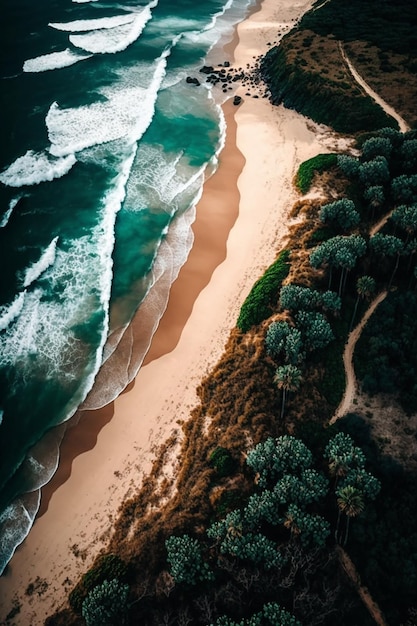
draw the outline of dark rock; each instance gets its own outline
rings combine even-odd
[[[200,72],[207,74],[211,74],[214,70],[213,66],[203,66],[200,70]]]
[[[230,67],[230,63],[229,61],[225,61],[223,65],[225,66],[223,67]]]
[[[233,104],[236,106],[240,104],[241,104],[242,100],[241,96],[235,95],[233,99]]]
[[[195,78],[187,76],[186,81],[187,83],[196,85],[197,86],[201,85],[197,78]]]

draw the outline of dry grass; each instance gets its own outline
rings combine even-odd
[[[334,36],[322,36],[310,30],[296,30],[291,35],[291,45],[287,47],[287,61],[289,65],[299,65],[308,69],[308,74],[322,76],[326,81],[327,85],[330,90],[334,89],[347,91],[361,95],[361,91],[343,62],[340,51],[338,42]]]
[[[408,122],[411,127],[417,127],[417,117],[416,101],[417,93],[417,78],[416,67],[410,66],[410,55],[403,55],[390,52],[389,56],[383,53],[375,46],[369,43],[361,41],[355,41],[345,44],[345,49],[355,68],[367,83]]]
[[[352,405],[355,413],[361,416],[371,429],[371,434],[382,454],[393,458],[410,471],[417,470],[417,442],[416,438],[417,428],[417,413],[410,416],[406,415],[394,398],[382,394],[370,396],[360,391],[356,395]]]

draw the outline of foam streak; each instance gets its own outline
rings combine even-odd
[[[23,71],[29,73],[36,73],[58,69],[70,66],[80,61],[90,58],[90,54],[73,53],[69,48],[62,51],[39,56],[25,61],[23,67]]]
[[[58,237],[55,237],[46,249],[41,256],[39,260],[26,270],[24,281],[24,287],[28,287],[43,274],[48,267],[52,265],[55,261],[56,252],[56,248]]]
[[[50,156],[44,152],[36,152],[29,150],[23,156],[18,158],[5,170],[0,175],[0,182],[11,187],[19,187],[33,185],[59,178],[68,173],[76,161],[74,154],[66,154],[64,158],[56,158]]]

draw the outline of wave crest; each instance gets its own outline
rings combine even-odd
[[[108,29],[123,25],[134,21],[136,14],[134,13],[127,14],[110,17],[82,20],[76,20],[64,23],[48,23],[49,26],[57,30],[68,32],[84,32],[100,29]]]
[[[7,168],[0,174],[0,180],[4,185],[17,188],[20,187],[33,185],[59,178],[67,174],[76,162],[76,158],[74,154],[67,154],[62,158],[58,158],[45,152],[36,152],[30,149],[23,156],[18,158]]]
[[[58,236],[56,236],[42,254],[39,260],[34,263],[26,270],[25,274],[24,283],[24,287],[28,287],[35,281],[55,262],[56,252],[56,247],[58,239]]]
[[[23,307],[26,290],[19,293],[12,303],[12,304],[0,307],[0,331],[8,327],[13,320],[18,317]]]
[[[135,41],[139,38],[146,24],[151,18],[151,6],[149,5],[130,23],[109,29],[102,29],[89,32],[85,34],[73,35],[69,37],[71,44],[88,52],[101,54],[108,53],[113,54],[124,50]]]
[[[78,62],[87,59],[92,56],[89,54],[75,53],[68,48],[62,51],[50,53],[26,60],[23,65],[23,71],[27,73],[38,73],[51,70],[59,69],[73,65]]]

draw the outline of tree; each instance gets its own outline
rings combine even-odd
[[[359,159],[350,155],[345,154],[341,154],[337,156],[337,164],[340,169],[349,179],[353,179],[357,177],[359,173],[360,163]]]
[[[417,139],[409,139],[404,141],[400,148],[399,153],[401,161],[402,170],[406,172],[411,172],[416,171],[417,165]]]
[[[362,492],[357,488],[352,485],[347,485],[336,491],[338,510],[346,515],[346,527],[343,545],[346,545],[348,536],[350,519],[359,515],[364,509],[364,501]],[[338,534],[338,527],[336,530],[336,534]],[[339,524],[339,518],[338,520],[338,526]]]
[[[346,277],[349,270],[353,269],[359,257],[364,255],[366,251],[366,243],[363,237],[358,235],[343,236],[339,235],[324,242],[315,248],[310,255],[310,263],[316,269],[321,267],[330,266],[329,285],[330,288],[332,273],[332,268],[335,267],[341,268],[341,274],[338,295],[341,296],[342,288],[346,281]]]
[[[256,613],[249,618],[240,620],[239,622],[234,621],[226,616],[222,616],[216,620],[215,625],[211,624],[210,626],[263,626],[301,626],[301,623],[292,615],[278,604],[274,602],[266,603],[260,612]]]
[[[342,198],[331,203],[326,204],[321,207],[319,216],[321,221],[325,223],[330,223],[344,231],[348,230],[359,224],[360,216],[356,210],[354,202],[346,198]]]
[[[322,307],[325,312],[330,312],[335,314],[339,312],[341,308],[341,298],[337,293],[333,291],[328,290],[321,293],[321,301]]]
[[[368,161],[378,156],[382,156],[389,160],[393,149],[393,146],[389,138],[385,137],[371,137],[364,142],[362,146],[362,156],[365,161]]]
[[[107,626],[123,623],[127,608],[127,602],[129,591],[129,586],[115,579],[109,581],[105,580],[102,584],[96,587],[89,592],[82,605],[82,615],[84,618],[87,626]]]
[[[374,476],[362,467],[351,467],[341,481],[340,487],[342,488],[349,485],[355,487],[360,490],[364,497],[369,500],[374,500],[380,492],[381,486],[380,481]]]
[[[368,299],[375,293],[376,285],[376,281],[371,277],[366,275],[359,278],[358,279],[356,284],[357,296],[350,326],[350,330],[352,329],[357,310],[358,305],[361,298]]]
[[[289,364],[277,367],[274,377],[274,381],[282,392],[281,419],[283,418],[285,405],[286,397],[289,392],[296,391],[300,386],[302,379],[302,374],[300,369],[294,365]]]
[[[227,534],[220,547],[220,551],[224,554],[228,554],[243,560],[249,561],[257,565],[260,565],[267,570],[281,568],[284,564],[284,558],[279,551],[276,543],[261,533],[257,532],[248,532],[244,534]]]
[[[248,452],[246,461],[248,466],[259,475],[258,481],[259,487],[266,487],[270,481],[275,481],[280,477],[287,473],[297,472],[312,466],[312,453],[303,442],[289,435],[285,435],[274,439],[271,437],[260,443]]]
[[[386,158],[382,156],[378,156],[370,160],[366,161],[360,165],[359,172],[359,180],[365,188],[376,185],[382,185],[390,180],[390,173],[388,163]]]
[[[323,547],[330,532],[330,525],[325,519],[318,515],[313,515],[304,511],[295,504],[290,504],[285,516],[284,526],[290,530],[292,538],[298,538],[304,547]]]
[[[330,474],[336,478],[336,486],[338,479],[346,475],[351,468],[363,468],[365,463],[365,457],[361,448],[355,446],[352,438],[348,435],[341,432],[334,436],[328,443],[324,452],[324,458],[327,460]]]
[[[391,193],[395,203],[412,203],[417,201],[417,175],[407,175],[403,174],[396,177],[391,180]]]
[[[252,496],[250,504],[243,511],[235,510],[230,513],[222,520],[213,523],[207,530],[207,536],[219,543],[220,552],[244,560],[250,561],[267,569],[282,567],[286,560],[278,550],[278,546],[274,541],[269,539],[257,529],[265,515],[265,503],[268,498],[263,498],[263,493]]]
[[[320,296],[319,292],[310,288],[293,284],[282,286],[280,293],[280,304],[282,308],[292,311],[301,309],[306,310],[315,309],[318,305],[320,300]]]
[[[326,347],[334,338],[334,336],[330,325],[322,313],[311,311],[300,311],[296,316],[297,326],[300,328],[304,344],[307,350],[312,351]]]
[[[184,583],[194,585],[201,581],[212,579],[213,575],[208,565],[203,561],[201,548],[199,542],[195,539],[186,534],[179,536],[172,536],[167,539],[165,543],[167,550],[167,559],[171,569],[171,573],[176,583]]]
[[[292,311],[307,310],[311,310],[321,308],[328,311],[335,312],[339,311],[341,307],[341,301],[339,296],[334,292],[329,290],[322,292],[303,286],[291,284],[282,287],[280,294],[280,304],[282,308]]]
[[[396,208],[393,212],[391,218],[394,222],[396,224],[400,226],[400,228],[406,231],[407,235],[405,243],[409,243],[408,242],[410,238],[417,230],[417,203],[410,205],[401,205]]]
[[[388,289],[390,288],[395,274],[398,267],[400,255],[404,250],[404,244],[402,240],[392,235],[386,235],[381,233],[377,233],[370,238],[370,249],[376,254],[385,257],[395,256],[396,260],[388,285]]]
[[[385,199],[385,191],[383,185],[373,185],[366,188],[363,194],[364,199],[368,202],[370,207],[372,209],[371,220],[374,217],[375,209],[380,209],[384,205]]]
[[[301,332],[296,328],[284,321],[279,321],[275,322],[272,322],[268,328],[265,339],[268,354],[274,358],[280,357],[280,354],[284,353],[286,361],[294,365],[302,359],[302,347]]]

